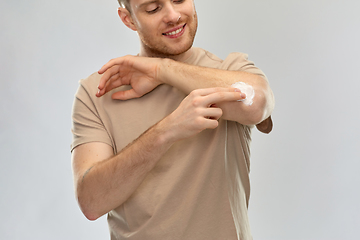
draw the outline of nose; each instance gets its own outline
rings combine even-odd
[[[173,4],[169,3],[170,4],[167,4],[165,11],[164,22],[168,24],[176,24],[179,20],[181,16],[180,12],[179,12],[174,8]]]

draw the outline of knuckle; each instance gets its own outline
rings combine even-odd
[[[195,117],[199,116],[200,112],[201,111],[197,108],[196,107],[193,111],[193,116]]]
[[[226,94],[223,92],[217,92],[218,98],[220,101],[226,99]]]
[[[201,117],[197,117],[197,119],[196,117],[194,121],[195,125],[200,126],[202,126],[204,122],[204,119]]]
[[[199,98],[194,98],[194,100],[193,98],[191,102],[192,106],[197,107],[199,107],[201,104],[201,99]]]
[[[192,91],[191,91],[189,95],[190,97],[194,97],[198,95],[198,91],[200,90],[197,89]]]

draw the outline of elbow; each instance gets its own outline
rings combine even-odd
[[[85,204],[80,202],[82,201],[79,199],[78,200],[79,206],[83,214],[88,220],[93,221],[94,221],[101,217],[102,215],[98,213],[97,212],[94,207],[93,207],[89,204]]]
[[[265,113],[264,109],[259,102],[254,101],[252,105],[249,106],[244,104],[243,102],[233,102],[225,104],[219,104],[221,109],[223,110],[223,119],[237,122],[244,125],[255,125],[262,121],[263,120],[266,113]]]
[[[251,114],[249,114],[248,122],[247,125],[256,125],[263,121],[264,119],[264,112],[260,110],[256,111],[255,111]]]
[[[101,217],[101,216],[90,210],[83,210],[82,208],[82,211],[85,217],[90,221],[94,221]]]
[[[273,100],[268,97],[265,96],[265,94],[258,94],[258,95],[254,101],[253,105],[246,107],[245,110],[246,119],[244,122],[245,125],[257,125],[261,123],[265,120],[269,118],[274,107],[273,106]]]
[[[84,212],[84,216],[90,221],[94,221],[98,219],[100,217],[94,216],[96,215],[86,214]]]
[[[268,114],[267,107],[266,108],[267,103],[266,99],[263,94],[258,94],[254,100],[254,102],[252,106],[250,106],[247,108],[248,112],[246,115],[248,116],[246,125],[255,125],[261,122],[265,119],[266,119]]]
[[[274,103],[275,103],[273,94],[271,90],[268,86],[261,86],[259,87],[254,87],[255,92],[254,96],[252,100],[252,104],[248,105],[243,102],[234,102],[227,104],[221,105],[222,110],[223,108],[224,113],[223,117],[227,120],[235,121],[244,125],[257,125],[265,120],[269,118],[274,108]]]
[[[250,114],[250,120],[252,121],[253,125],[256,125],[260,123],[269,118],[274,108],[274,103],[275,103],[273,94],[271,90],[266,91],[259,91],[259,93],[255,98],[254,102],[254,106],[252,110],[252,114]]]
[[[256,125],[263,121],[264,119],[264,111],[263,113],[262,109],[257,109],[259,110],[254,110],[247,113],[246,115],[247,115],[246,119],[242,120],[243,121],[239,122],[245,125]]]
[[[273,95],[271,91],[269,95],[267,98],[265,96],[262,100],[262,103],[259,108],[256,112],[255,117],[252,119],[253,123],[259,131],[263,133],[268,134],[272,131],[273,125],[271,117],[271,114],[274,108],[275,103]]]
[[[94,201],[91,201],[91,197],[87,197],[80,193],[78,191],[76,194],[79,207],[83,214],[88,220],[93,221],[94,221],[101,217],[104,214],[100,214],[95,205],[92,202]]]

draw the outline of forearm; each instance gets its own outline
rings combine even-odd
[[[175,142],[188,138],[197,134],[206,129],[215,129],[218,125],[218,120],[222,115],[222,109],[215,107],[209,107],[214,104],[223,101],[236,101],[242,99],[241,94],[234,89],[228,88],[207,88],[192,91],[180,104],[173,112],[149,129],[136,140],[115,156],[111,157],[111,147],[105,144],[93,143],[85,144],[74,149],[73,154],[73,166],[77,193],[79,204],[85,216],[89,219],[93,220],[116,208],[125,202],[139,186],[148,174],[167,151]]]
[[[256,124],[267,118],[273,109],[274,103],[273,95],[266,79],[261,76],[241,71],[232,71],[201,67],[182,63],[167,59],[164,59],[158,76],[161,81],[177,88],[187,94],[196,89],[214,87],[229,87],[234,83],[239,82],[243,82],[253,87],[255,92],[254,102],[251,106],[247,106],[240,102],[224,102],[218,105],[224,110],[223,119],[236,121],[248,125]]]
[[[132,143],[115,156],[103,161],[98,162],[86,171],[82,177],[78,179],[77,188],[77,193],[80,206],[85,216],[90,220],[94,220],[119,206],[125,202],[138,187],[162,156],[169,148],[173,144],[164,137],[164,132],[159,128],[157,124],[148,130]]]
[[[159,71],[158,77],[160,81],[173,86],[181,90],[187,94],[196,89],[204,88],[219,87],[230,87],[233,83],[241,81],[252,85],[260,84],[256,81],[259,79],[257,75],[245,72],[239,71],[231,71],[219,69],[209,68],[193,65],[186,64],[169,59],[163,59],[162,64]]]

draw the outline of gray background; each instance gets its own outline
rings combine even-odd
[[[277,0],[230,1],[195,0],[199,18],[199,29],[195,44],[208,50],[223,58],[235,51],[248,53],[250,58],[267,74],[276,97],[276,108],[273,114],[274,130],[269,136],[254,132],[253,136],[251,172],[252,190],[249,212],[254,240],[318,240],[359,239],[360,212],[359,201],[360,118],[358,98],[360,87],[359,75],[360,1],[312,0],[283,1]],[[128,54],[137,54],[139,46],[136,33],[129,30],[120,22],[116,12],[117,6],[116,0],[97,1],[93,0],[52,0],[14,1],[6,0],[0,2],[0,60],[1,74],[0,97],[0,151],[1,155],[0,178],[0,239],[109,239],[105,216],[94,223],[86,220],[81,213],[74,198],[70,162],[71,122],[70,117],[73,97],[78,85],[78,80],[96,71],[111,58]]]

